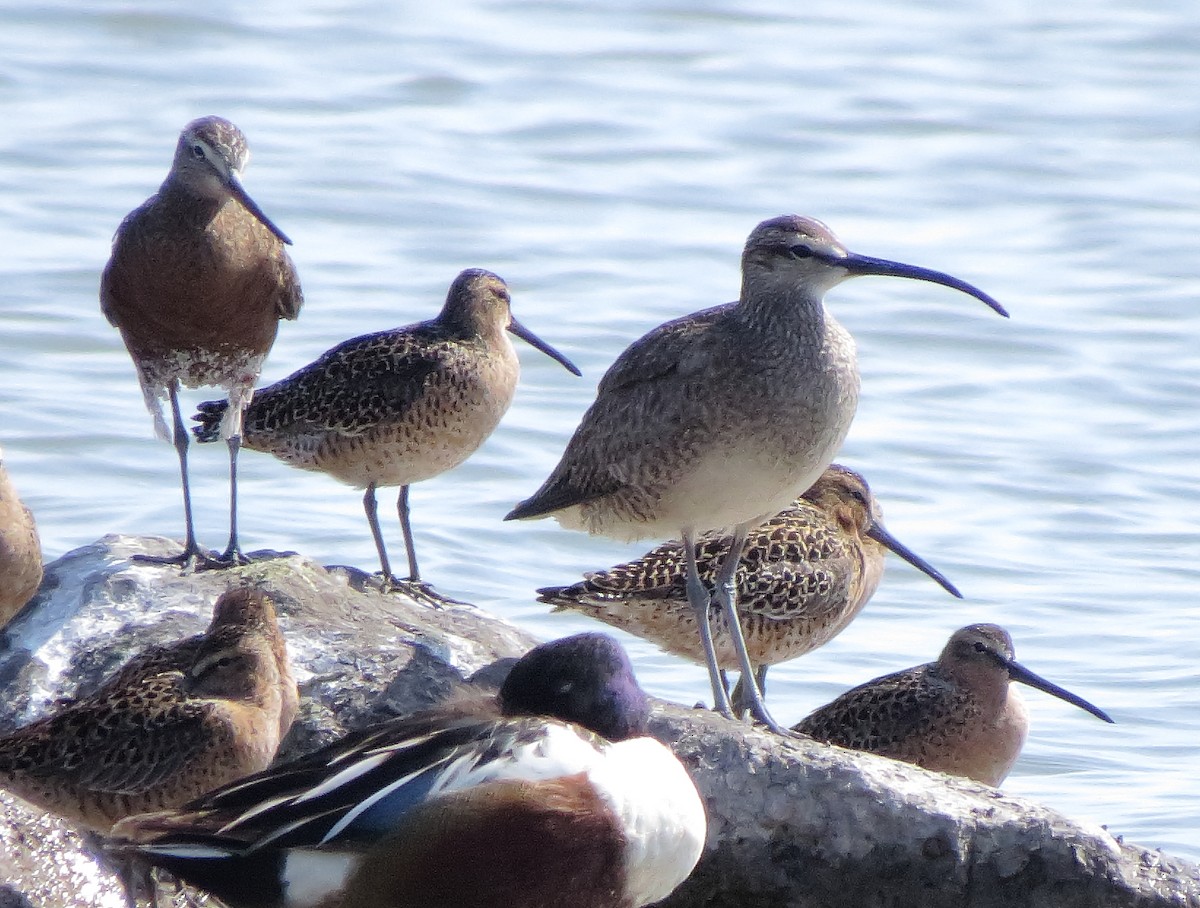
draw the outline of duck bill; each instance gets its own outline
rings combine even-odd
[[[568,358],[535,335],[513,317],[506,329],[536,349],[558,362],[565,368],[576,376],[581,376],[581,372]]]
[[[896,539],[883,527],[877,523],[873,523],[867,531],[867,536],[877,542],[920,571],[928,576],[954,597],[963,598],[961,592],[939,571]]]
[[[246,210],[250,213],[284,244],[292,246],[292,241],[269,219],[247,192],[237,174],[231,171],[228,178],[228,187],[231,193]]]
[[[968,283],[950,275],[930,269],[852,253],[836,261],[837,265],[856,275],[875,275],[899,277],[930,282],[951,288],[967,294],[981,301],[1003,317],[1010,316],[1006,309],[988,294]]]
[[[1029,670],[1015,661],[1007,661],[1006,666],[1011,680],[1020,682],[1049,694],[1078,707],[1088,712],[1107,723],[1113,724],[1114,720],[1105,712],[1082,698],[1050,682]]]

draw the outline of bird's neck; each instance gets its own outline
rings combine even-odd
[[[818,343],[825,337],[827,315],[821,297],[813,295],[807,288],[797,285],[794,280],[776,278],[774,272],[759,272],[744,279],[738,310],[743,319],[756,327],[773,335],[794,337],[810,343]]]
[[[159,204],[169,206],[179,210],[193,213],[197,220],[203,223],[211,221],[230,198],[224,195],[216,197],[199,193],[195,189],[176,179],[169,176],[161,186],[157,195]]]

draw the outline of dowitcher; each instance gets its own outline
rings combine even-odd
[[[164,396],[171,402],[174,443],[180,463],[186,527],[185,549],[179,559],[187,568],[242,563],[237,530],[237,465],[242,416],[261,366],[274,341],[280,319],[296,319],[303,302],[296,270],[284,247],[290,240],[271,222],[243,188],[241,174],[250,156],[242,131],[227,120],[212,116],[191,121],[180,134],[171,169],[158,192],[126,217],[117,230],[100,287],[101,311],[120,332],[130,353],[158,436],[171,441],[160,404]],[[219,431],[228,444],[230,464],[230,540],[225,552],[214,560],[196,543],[187,464],[188,435],[180,414],[178,392],[181,386],[217,385],[228,390],[229,412]]]
[[[760,690],[764,691],[767,667],[808,653],[830,641],[857,616],[878,587],[884,568],[884,553],[888,549],[933,579],[953,596],[961,598],[959,591],[939,572],[896,539],[884,526],[881,508],[861,474],[835,463],[796,502],[747,534],[735,575],[739,621]],[[684,548],[678,541],[671,541],[628,563],[587,575],[574,585],[539,589],[539,600],[560,609],[577,611],[656,643],[669,652],[702,664],[704,659],[687,594]],[[696,540],[696,564],[702,582],[711,587],[729,551],[730,537],[711,532]],[[718,663],[723,670],[737,670],[738,663],[722,610],[710,602],[709,617]]]
[[[32,512],[21,501],[4,465],[3,453],[0,449],[0,629],[2,629],[36,592],[42,580],[43,564],[40,542]]]
[[[663,899],[689,874],[701,854],[706,832],[705,812],[693,782],[669,749],[646,735],[650,707],[619,644],[604,635],[586,634],[538,646],[515,664],[496,699],[465,701],[367,728],[310,755],[206,795],[179,811],[129,818],[113,832],[139,843],[131,849],[234,906],[338,904],[358,908],[634,908]]]
[[[354,487],[365,488],[363,503],[386,583],[426,596],[433,594],[421,581],[409,521],[408,486],[438,475],[464,462],[490,435],[512,402],[520,369],[516,352],[508,336],[509,331],[579,375],[577,367],[512,317],[508,287],[499,276],[481,269],[468,269],[456,276],[439,316],[414,325],[357,337],[342,343],[287,378],[255,392],[245,418],[245,447],[272,454],[295,467],[322,472]],[[409,579],[402,583],[393,575],[377,519],[376,487],[399,486],[398,511],[408,559]],[[215,440],[228,405],[224,400],[200,404],[195,435],[202,442]]]
[[[966,777],[997,787],[1009,773],[1021,750],[1028,732],[1028,714],[1013,681],[1024,683],[1079,707],[1110,724],[1113,720],[1099,708],[1037,675],[1015,661],[1011,637],[1002,627],[977,623],[954,632],[937,661],[880,677],[850,690],[796,724],[793,729],[820,741],[886,756],[937,771]]]
[[[688,598],[697,620],[716,707],[727,716],[732,714],[721,680],[708,622],[709,592],[701,580],[694,559],[696,532],[733,528],[731,552],[741,552],[747,532],[787,505],[821,476],[842,443],[856,409],[859,387],[854,341],[822,304],[825,292],[850,277],[875,274],[911,278],[939,284],[970,294],[1004,315],[1004,309],[984,292],[948,274],[848,252],[825,225],[811,218],[784,216],[760,223],[749,236],[742,257],[742,286],[739,300],[670,321],[649,332],[623,352],[599,383],[597,398],[573,435],[559,464],[538,491],[511,511],[507,519],[553,516],[564,526],[622,539],[681,537],[686,554]],[[733,584],[737,559],[730,557],[718,570],[716,594],[722,607],[743,678],[752,678],[753,666],[737,623]],[[753,715],[773,729],[783,731],[767,713],[756,685],[748,684]]]
[[[271,600],[258,590],[240,587],[219,597],[207,633],[169,647],[156,647],[126,665],[93,694],[66,702],[53,714],[0,738],[0,786],[43,808],[103,833],[119,820],[132,814],[179,806],[211,788],[261,770],[269,764],[296,713],[299,698]]]

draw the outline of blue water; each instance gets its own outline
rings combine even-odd
[[[1168,0],[1141,9],[1117,0],[976,4],[863,2],[840,11],[782,2],[464,3],[399,10],[387,2],[126,4],[60,2],[0,10],[0,433],[9,470],[38,518],[48,559],[112,531],[178,535],[183,530],[174,452],[154,439],[126,351],[98,310],[97,285],[114,227],[162,181],[181,125],[196,116],[219,112],[244,128],[255,156],[245,183],[290,237],[308,301],[299,322],[285,324],[263,374],[274,381],[346,337],[431,317],[460,268],[486,266],[510,281],[517,317],[579,363],[583,380],[527,348],[519,398],[492,439],[461,469],[413,488],[413,516],[423,573],[447,593],[485,605],[548,638],[588,627],[586,620],[546,614],[531,593],[642,550],[559,530],[552,522],[506,525],[499,518],[548,474],[607,366],[630,341],[661,321],[735,296],[741,242],[759,220],[787,212],[822,217],[852,249],[949,271],[983,287],[1011,308],[1006,322],[964,295],[917,283],[864,278],[835,289],[828,302],[859,342],[863,401],[841,459],[869,477],[895,534],[949,575],[968,596],[961,604],[897,561],[861,619],[825,649],[774,671],[770,696],[777,716],[790,723],[853,683],[935,657],[952,629],[991,620],[1011,630],[1023,663],[1112,712],[1116,727],[1031,690],[1032,738],[1006,787],[1151,846],[1200,859],[1198,605],[1200,546],[1200,305],[1200,33],[1191,4]],[[243,458],[243,541],[371,567],[376,561],[357,492],[251,453]],[[214,446],[193,451],[198,531],[206,544],[225,544],[225,450]],[[636,642],[638,672],[653,692],[689,703],[706,695],[704,672]],[[394,559],[403,559],[397,526],[387,523]]]

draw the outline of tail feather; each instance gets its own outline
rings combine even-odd
[[[536,590],[538,602],[554,606],[553,611],[574,610],[578,605],[578,594],[585,591],[580,589],[584,584],[577,583],[573,585],[545,587]]]
[[[221,424],[228,405],[228,400],[213,400],[199,403],[197,413],[191,418],[200,424],[191,428],[198,442],[204,443],[218,441],[221,437]]]
[[[283,852],[275,851],[258,852],[239,850],[239,845],[224,846],[217,837],[179,835],[175,840],[138,844],[127,841],[111,841],[106,847],[111,854],[137,858],[168,871],[174,876],[214,895],[226,903],[244,908],[268,908],[282,903],[284,892],[282,876],[285,856]]]

